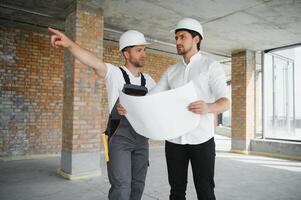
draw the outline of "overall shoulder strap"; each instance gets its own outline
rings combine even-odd
[[[145,86],[146,84],[146,80],[142,72],[141,75],[141,86]]]
[[[129,77],[125,70],[123,68],[119,67],[119,68],[121,71],[123,75],[124,79],[126,83],[127,84],[131,84],[130,81]],[[144,75],[143,74],[142,72],[141,74],[141,86],[145,86],[146,84],[146,80]]]
[[[121,71],[123,75],[124,81],[125,79],[126,84],[131,84],[130,81],[129,77],[125,70],[123,68],[119,67],[119,68]]]

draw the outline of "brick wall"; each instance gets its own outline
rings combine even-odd
[[[246,130],[246,123],[245,119],[246,113],[246,103],[245,99],[246,93],[246,83],[245,62],[245,56],[244,52],[241,53],[232,55],[232,96],[236,97],[232,99],[232,123],[231,121],[232,127],[232,138],[235,138],[240,139],[240,138],[244,139],[245,134]]]
[[[59,50],[51,48],[49,42],[49,35],[25,30],[10,28],[4,26],[0,26],[0,127],[0,156],[19,155],[37,153],[56,153],[60,151],[61,143],[62,109],[63,67],[63,50]]]
[[[249,146],[250,139],[253,139],[255,130],[255,114],[254,110],[255,106],[255,68],[255,52],[249,50],[232,52],[232,81],[231,79],[232,87],[232,106],[232,123],[231,132],[232,142],[232,150],[248,150]]]
[[[74,152],[92,152],[100,150],[100,117],[101,109],[99,108],[99,104],[101,97],[99,94],[100,89],[97,77],[93,70],[75,59],[69,51],[66,50],[64,68],[65,71],[64,82],[63,123],[63,143],[62,147],[66,150]],[[103,17],[100,10],[88,9],[88,6],[79,1],[74,11],[67,16],[65,23],[65,30],[67,35],[80,46],[92,52],[97,56],[101,58],[102,57],[103,25]]]
[[[29,154],[43,154],[60,153],[62,144],[62,124],[63,92],[63,75],[64,51],[61,49],[55,49],[50,46],[50,38],[48,34],[29,30],[12,28],[0,25],[0,30],[0,156],[24,155]],[[168,66],[177,62],[175,55],[165,54],[151,50],[147,50],[147,54],[146,65],[143,71],[148,73],[157,81]],[[123,65],[124,61],[117,48],[117,43],[108,42],[104,42],[104,61],[117,65]],[[103,80],[99,80],[100,93],[101,119],[101,129],[105,130],[108,114],[106,93]]]

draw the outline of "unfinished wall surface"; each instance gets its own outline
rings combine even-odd
[[[240,50],[232,53],[232,81],[231,79],[232,87],[232,124],[231,128],[232,132],[231,134],[232,140],[231,139],[232,144],[232,151],[248,151],[250,144],[250,140],[254,138],[255,128],[255,83],[256,73],[255,56],[255,52],[250,50]]]
[[[63,87],[63,49],[55,49],[50,46],[49,39],[50,35],[31,31],[0,26],[0,125],[0,156],[20,155],[38,153],[38,154],[51,153],[59,153],[61,146],[62,109]]]
[[[60,153],[62,144],[63,91],[64,63],[64,50],[52,48],[50,44],[50,37],[48,33],[34,30],[13,28],[1,25],[0,28],[0,156],[7,156],[37,154],[53,154]],[[143,71],[149,74],[157,81],[168,66],[177,62],[177,58],[174,55],[152,50],[147,50],[146,66],[144,67]],[[118,43],[104,41],[103,48],[103,58],[105,62],[113,64],[117,66],[123,65],[124,61],[118,50]],[[108,112],[105,86],[103,80],[99,80],[100,93],[101,119],[101,131],[105,129],[107,121]]]

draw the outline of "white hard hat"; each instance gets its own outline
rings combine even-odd
[[[140,45],[144,45],[149,44],[151,43],[146,42],[144,35],[140,32],[135,30],[129,30],[125,32],[121,35],[119,42],[119,49],[120,51],[126,47],[131,46]]]
[[[174,31],[175,31],[179,29],[186,29],[194,31],[200,34],[202,38],[204,38],[202,25],[196,20],[191,18],[185,18],[181,20],[180,20],[177,25],[175,29],[171,30]]]

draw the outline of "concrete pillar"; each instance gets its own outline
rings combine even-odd
[[[85,178],[101,174],[100,164],[101,124],[100,95],[99,81],[91,68],[82,64],[71,55],[69,51],[65,51],[64,60],[64,89],[63,112],[63,134],[62,139],[61,168],[58,173],[66,178],[71,179]],[[66,19],[65,32],[71,39],[81,46],[95,53],[98,57],[102,58],[103,30],[103,18],[102,11],[93,4],[82,1],[76,1],[69,9],[69,14]]]
[[[254,138],[255,128],[255,75],[256,70],[255,55],[255,51],[246,50],[240,51],[232,52],[232,75],[231,79],[232,83],[232,128],[231,126],[232,131],[231,135],[232,139],[232,143],[231,150],[235,152],[246,152],[249,150],[250,140]]]

